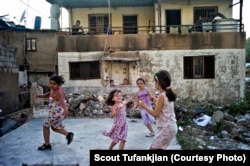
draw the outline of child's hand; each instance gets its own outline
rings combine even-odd
[[[145,108],[145,102],[141,100],[139,100],[139,105],[141,108]]]

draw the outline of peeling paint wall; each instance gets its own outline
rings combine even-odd
[[[159,70],[164,69],[169,71],[172,77],[172,84],[179,98],[185,99],[190,98],[196,101],[211,100],[219,101],[220,102],[233,100],[244,97],[245,77],[245,65],[241,65],[245,63],[245,49],[208,49],[206,50],[189,50],[153,51],[148,51],[140,52],[141,63],[140,64],[140,70],[141,76],[145,78],[149,78],[148,82],[150,82],[149,86],[153,88],[154,84],[152,75],[154,72]],[[215,55],[215,79],[183,79],[184,68],[183,67],[183,57],[188,56],[200,56],[204,55]]]
[[[130,66],[130,73],[129,78],[133,79],[131,89],[128,91],[135,92],[137,88],[135,80],[139,77],[144,78],[148,87],[154,89],[153,73],[161,69],[168,70],[172,77],[172,84],[179,98],[184,99],[190,98],[197,101],[210,100],[215,100],[221,102],[233,100],[244,97],[245,77],[245,65],[241,65],[245,63],[245,53],[245,49],[203,49],[201,50],[166,50],[144,51],[139,51],[140,60],[137,67],[133,68],[132,62]],[[215,55],[215,79],[184,79],[183,72],[184,74],[183,61],[184,56],[203,56],[206,55]],[[69,80],[69,74],[68,63],[74,61],[79,61],[99,60],[102,52],[88,53],[65,53],[59,53],[59,73],[64,75],[66,80],[68,80],[66,86],[70,87],[74,86],[79,87],[86,87],[90,86],[103,87],[102,79],[92,80]],[[102,74],[105,67],[109,69],[110,66],[105,62],[101,70]]]

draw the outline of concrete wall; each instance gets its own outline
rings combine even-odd
[[[0,44],[0,108],[3,112],[0,112],[0,117],[14,112],[18,110],[19,108],[19,99],[18,90],[19,92],[18,85],[18,74],[19,74],[18,70],[17,59],[17,49],[13,47],[14,46]]]
[[[199,101],[208,100],[214,100],[218,102],[223,102],[244,97],[245,77],[245,49],[198,49],[196,50],[151,50],[139,51],[140,61],[135,72],[130,72],[129,77],[135,80],[139,77],[144,78],[147,86],[151,89],[154,89],[153,73],[161,69],[167,70],[171,73],[174,89],[177,93],[179,98],[185,99],[188,98]],[[80,61],[99,60],[100,58],[101,52],[83,53],[69,53],[65,52],[63,53],[59,53],[59,74],[63,74],[66,81],[65,87],[90,87],[103,88],[104,92],[109,90],[108,86],[103,84],[104,78],[92,80],[69,80],[69,74],[68,63],[74,61]],[[215,55],[215,79],[184,79],[183,76],[184,71],[183,62],[183,57],[188,56],[200,56],[203,55]],[[131,86],[124,91],[127,93],[136,91],[136,84],[134,80]]]
[[[56,71],[55,67],[57,64],[57,33],[59,32],[49,30],[35,31],[37,30],[23,31],[10,31],[12,30],[8,31],[1,32],[0,37],[0,43],[10,45],[15,48],[16,48],[16,59],[18,67],[23,66],[21,65],[27,64],[28,66],[28,70],[32,71],[41,72],[54,72]],[[25,50],[25,38],[35,38],[36,40],[37,51],[30,51],[30,52]]]
[[[55,73],[57,70],[57,31],[33,31],[29,30],[25,31],[19,31],[7,30],[5,31],[1,31],[0,36],[0,109],[4,110],[0,114],[2,116],[10,114],[28,105],[30,100],[29,96],[28,91],[24,92],[19,92],[19,86],[29,83],[37,81],[46,82],[46,81],[48,77],[48,73]],[[36,38],[37,51],[27,52],[25,49],[25,38]]]
[[[157,50],[155,49],[168,50],[203,49],[219,49],[228,48],[226,49],[235,48],[245,48],[245,32],[206,32],[202,33],[196,32],[198,33],[192,33],[185,35],[158,34],[132,34],[124,35],[120,34],[114,35],[85,35],[81,36],[71,35],[73,36],[59,35],[58,38],[58,52],[84,52],[91,51],[91,52],[107,50],[133,51],[138,50]]]

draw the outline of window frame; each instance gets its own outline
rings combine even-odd
[[[215,77],[215,56],[213,55],[206,55],[204,56],[187,56],[183,57],[183,65],[184,73],[183,75],[184,79],[214,79]]]
[[[194,24],[201,19],[210,20],[214,17],[212,16],[211,16],[208,10],[214,10],[215,13],[218,13],[218,6],[201,6],[199,7],[194,7],[193,10],[193,16]],[[197,10],[200,10],[200,14],[202,9],[204,12],[203,11],[202,16],[196,15],[199,11]]]
[[[35,38],[26,38],[26,51],[33,52],[33,51],[37,51],[37,39]]]
[[[79,62],[80,61],[76,62],[69,62],[69,76],[70,80],[85,80],[98,79],[102,78],[100,76],[100,62],[98,61],[83,61]]]
[[[110,14],[89,14],[88,17],[89,23],[88,21],[89,27],[89,33],[100,34],[105,33],[107,26],[112,27],[112,21],[111,23],[112,17],[112,15]],[[100,21],[103,21],[103,23],[99,25],[98,24],[98,18],[100,23]],[[93,21],[95,22],[92,22]]]

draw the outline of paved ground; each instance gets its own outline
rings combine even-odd
[[[42,128],[43,118],[36,118],[28,121],[20,127],[1,137],[0,138],[0,166],[22,166],[22,164],[32,165],[37,164],[59,164],[64,165],[69,164],[78,164],[81,166],[89,166],[89,150],[94,149],[107,149],[111,141],[108,137],[103,136],[100,132],[110,129],[113,123],[113,119],[109,118],[96,118],[66,119],[65,122],[66,129],[75,133],[73,142],[69,145],[66,144],[66,140],[64,136],[51,131],[51,137],[52,151],[38,151],[37,147],[43,144]],[[139,150],[148,149],[153,137],[145,137],[145,134],[148,132],[141,119],[136,122],[132,122],[128,118],[129,126],[129,130],[127,142],[125,146],[126,150],[132,149],[133,150],[137,149]],[[180,144],[179,146],[175,138],[168,149],[181,149]],[[113,149],[118,149],[118,144],[117,146]]]

